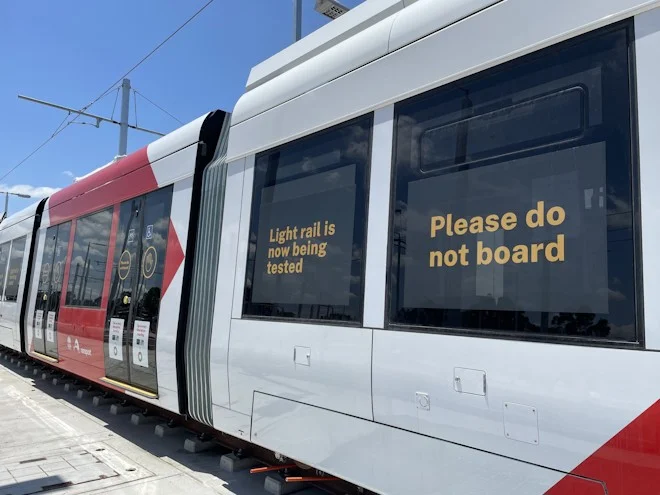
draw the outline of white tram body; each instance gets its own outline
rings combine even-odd
[[[660,0],[369,0],[254,68],[231,118],[222,111],[210,114],[0,224],[0,278],[0,288],[0,343],[102,386],[201,423],[380,494],[653,495],[660,491],[660,315],[653,294],[660,293],[659,168]],[[94,293],[89,295],[87,256],[99,257]],[[25,259],[11,261],[11,245],[23,235]],[[104,224],[83,239],[83,226],[102,212]],[[77,339],[92,349],[83,356]],[[44,317],[50,344],[43,343]]]
[[[254,68],[233,114],[227,156],[228,167],[211,348],[213,426],[380,493],[409,494],[657,493],[660,488],[660,331],[653,298],[659,278],[656,188],[660,102],[655,92],[660,75],[660,2],[633,0],[459,0],[369,1]],[[262,274],[269,229],[299,226],[316,215],[321,222],[334,215],[354,228],[352,265],[336,254],[336,265],[353,267],[338,277],[317,264],[306,281],[288,284],[282,272],[280,285]],[[445,235],[430,236],[433,216],[502,215],[518,205],[518,227],[461,236],[474,257],[477,241],[495,247],[519,240],[527,247],[565,235],[565,259],[533,261],[476,267],[477,259],[428,268],[429,250],[461,246]],[[523,216],[540,202],[563,206],[566,222],[555,229],[533,231]],[[314,304],[337,305],[337,290],[350,292],[351,325],[319,316]],[[403,257],[413,279],[396,287],[396,247],[400,219],[411,224]],[[358,192],[351,212],[342,211],[350,194],[326,192],[322,180]],[[410,190],[409,218],[395,211]],[[413,180],[397,185],[409,168],[418,167]],[[455,94],[475,92],[467,108]],[[507,328],[511,313],[527,321]],[[467,136],[459,156],[460,133]]]

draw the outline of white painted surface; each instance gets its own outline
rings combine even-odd
[[[183,181],[188,178],[191,184],[195,168],[198,148],[197,141],[179,150],[170,150],[170,154],[156,160],[151,160],[157,153],[161,153],[165,151],[156,146],[156,151],[152,152],[152,144],[147,148],[150,165],[159,188],[167,185]],[[200,139],[198,134],[197,139]]]
[[[2,235],[2,232],[8,229],[16,224],[19,224],[28,219],[35,216],[39,204],[42,200],[38,200],[37,202],[32,204],[25,208],[7,217],[0,225],[0,235]]]
[[[168,134],[149,144],[147,150],[150,163],[153,163],[177,151],[187,147],[199,141],[200,133],[203,123],[209,114],[207,113]],[[159,181],[159,186],[165,185],[165,183]]]
[[[314,57],[294,67],[275,78],[245,94],[237,103],[232,116],[232,123],[240,123],[309,91],[348,72],[387,54],[389,34],[392,27],[393,17],[390,17],[325,50]],[[233,137],[230,137],[229,147],[231,151]]]
[[[36,244],[37,244],[34,256],[33,266],[29,287],[29,292],[27,302],[28,307],[25,316],[24,326],[26,334],[25,338],[26,346],[26,351],[29,353],[33,351],[34,326],[34,319],[39,281],[41,270],[43,254],[45,246],[46,235],[46,231],[49,224],[49,217],[45,208],[42,217],[41,226],[37,234]]]
[[[253,391],[258,391],[368,419],[372,419],[371,394],[371,353],[372,329],[289,322],[278,322],[254,320],[232,320],[229,359],[229,378],[232,409],[249,415],[252,410]],[[310,366],[295,365],[293,350],[295,346],[310,348],[312,354]]]
[[[459,393],[463,393],[475,395],[485,396],[487,392],[486,377],[485,371],[458,367],[454,368],[454,390]]]
[[[374,331],[373,370],[374,417],[376,421],[464,445],[560,470],[569,471],[660,398],[660,382],[653,380],[631,380],[630,372],[634,369],[634,376],[660,376],[660,360],[657,353],[627,350],[465,337],[427,333],[388,331]],[[538,413],[539,445],[512,442],[505,437],[503,419],[505,401],[537,408]],[[453,384],[456,367],[485,371],[487,378],[487,396],[457,392]],[[419,417],[414,396],[417,391],[428,393],[431,401],[430,412]]]
[[[120,318],[110,318],[109,333],[109,358],[118,361],[123,361],[124,335],[125,320]]]
[[[180,310],[183,291],[183,276],[189,226],[189,219],[192,196],[193,177],[196,155],[196,146],[191,146],[172,154],[151,165],[161,187],[171,184],[176,177],[180,178],[173,185],[173,192],[170,219],[184,256],[166,292],[162,295],[159,312],[156,348],[157,379],[158,385],[158,399],[147,399],[145,400],[173,412],[179,412],[177,375],[176,370],[176,343]]]
[[[374,114],[374,122],[369,183],[369,190],[368,221],[366,251],[365,286],[363,326],[373,328],[384,328],[387,264],[389,245],[390,209],[382,206],[389,204],[391,187],[394,114],[394,109],[391,105],[378,110]]]
[[[501,0],[452,0],[439,2],[435,0],[423,0],[402,11],[403,1],[385,0],[372,1],[361,4],[344,15],[255,67],[251,72],[247,86],[248,92],[238,102],[233,114],[233,125],[242,122],[366,64]]]
[[[362,3],[353,8],[349,12],[330,22],[252,68],[250,72],[246,86],[249,90],[273,78],[332,47],[405,7],[403,0],[371,0]],[[234,123],[243,120],[246,116],[235,118]]]
[[[9,241],[21,238],[26,238],[24,253],[21,268],[17,298],[16,302],[0,301],[0,343],[15,350],[21,350],[20,325],[20,317],[25,290],[28,288],[26,282],[28,280],[27,267],[32,246],[32,233],[36,219],[35,215],[40,201],[10,216],[0,224],[0,244]],[[4,288],[0,288],[1,293]]]
[[[272,396],[256,393],[252,426],[252,441],[295,459],[301,459],[326,473],[338,475],[371,490],[385,495],[394,494],[437,495],[441,493],[467,495],[497,494],[538,495],[546,491],[562,478],[565,474],[532,465],[400,430],[375,423]],[[581,480],[585,485],[593,482]]]
[[[213,416],[213,425],[216,430],[227,433],[243,440],[249,441],[251,434],[251,422],[252,418],[251,414],[243,414],[233,410],[223,407],[215,405],[212,406]]]
[[[502,0],[444,0],[440,2],[433,0],[419,0],[414,4],[402,11],[395,17],[389,39],[388,51],[393,52],[430,34],[440,30],[477,12],[500,2]]]
[[[145,399],[146,401],[160,406],[167,410],[179,413],[177,372],[176,368],[176,342],[178,329],[179,313],[182,299],[183,285],[183,276],[185,261],[184,257],[175,274],[166,292],[162,295],[159,312],[156,348],[157,379],[158,385],[158,399]],[[185,256],[188,232],[188,224],[192,194],[192,178],[189,173],[187,178],[174,183],[170,218],[178,239],[181,249]],[[167,166],[177,166],[182,170],[194,170],[195,156],[187,152],[188,148],[182,152],[176,153],[161,161],[169,161]],[[167,184],[158,184],[162,186]]]
[[[247,258],[249,243],[249,227],[251,216],[251,210],[253,189],[255,158],[254,155],[246,158],[245,165],[242,197],[241,200],[241,206],[240,227],[238,241],[238,247],[236,261],[236,274],[234,282],[234,293],[232,311],[232,318],[240,318],[242,315],[243,299],[245,283]]]
[[[147,399],[140,396],[135,396],[141,399],[173,412],[179,412],[177,375],[176,370],[176,342],[178,321],[181,299],[184,264],[182,263],[173,278],[168,289],[161,298],[159,314],[159,325],[156,344],[156,355],[158,390],[158,399]]]
[[[245,121],[232,125],[229,142],[228,159],[232,160],[270,148],[403,99],[442,85],[558,42],[633,15],[660,5],[660,0],[607,0],[576,2],[572,0],[507,0],[470,17],[434,33],[333,80],[319,81],[316,88]],[[261,105],[264,99],[279,98],[294,89],[278,88],[270,95],[253,96],[254,91],[244,94],[237,104],[234,116],[247,111],[246,107]],[[421,19],[408,21],[415,29],[428,30],[428,22],[440,22],[423,19],[427,11],[420,9],[417,14]],[[504,26],[524,26],[524,29],[505,29]],[[290,82],[297,86],[304,85],[301,80]],[[316,79],[316,74],[310,72],[307,77]],[[378,30],[378,24],[368,29]],[[380,23],[392,22],[389,18]],[[405,9],[396,16],[404,15]],[[409,8],[415,8],[421,1]]]
[[[648,349],[660,350],[660,305],[657,304],[655,295],[660,293],[660,252],[660,225],[657,220],[660,216],[660,164],[660,99],[658,95],[658,86],[660,82],[660,66],[658,62],[660,53],[660,8],[637,16],[635,20],[635,45],[637,76],[637,107],[639,126],[639,147],[641,202],[643,267],[644,313],[646,345]]]
[[[173,194],[170,215],[170,219],[175,230],[183,253],[186,254],[189,228],[189,222],[192,198],[193,180],[192,174],[187,177],[174,183],[173,188]],[[185,159],[193,160],[190,164],[191,168],[194,168],[194,163],[195,157],[182,152],[172,155]],[[178,162],[180,166],[184,162]]]
[[[212,399],[214,406],[214,424],[221,420],[215,415],[215,406],[230,407],[228,375],[228,359],[231,316],[235,279],[237,268],[237,250],[241,216],[245,159],[228,164],[223,214],[222,234],[220,244],[213,322],[213,330],[211,339],[210,364]]]

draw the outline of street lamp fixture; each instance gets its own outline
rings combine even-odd
[[[331,19],[336,19],[350,10],[350,8],[346,7],[336,0],[316,0],[315,9],[319,13],[328,17]]]
[[[0,221],[3,221],[8,215],[8,196],[11,195],[16,196],[22,198],[31,198],[31,196],[26,194],[18,193],[14,193],[7,191],[0,191],[0,194],[5,194],[5,206],[4,213],[1,220]]]
[[[348,12],[350,8],[345,6],[336,0],[316,0],[315,5],[315,11],[333,20]],[[302,0],[293,0],[293,11],[294,21],[293,25],[294,29],[294,42],[300,41],[302,34]]]

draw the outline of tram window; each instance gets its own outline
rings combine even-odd
[[[50,290],[52,270],[53,258],[58,237],[58,232],[59,226],[52,226],[47,229],[42,256],[37,297],[35,302],[37,310],[45,311],[50,294]],[[70,222],[64,225],[70,225]]]
[[[366,184],[370,150],[372,119],[369,115],[263,153],[256,157],[248,258],[243,312],[246,316],[311,320],[362,321],[363,266],[366,222]]]
[[[71,306],[100,307],[104,283],[113,210],[110,208],[76,220],[74,244],[68,282],[68,286],[66,298],[66,305]]]
[[[390,323],[394,325],[518,335],[559,336],[578,339],[637,342],[634,201],[629,64],[630,29],[619,25],[549,48],[503,66],[403,102],[395,107],[395,190],[390,263]]]
[[[20,280],[20,276],[22,267],[26,241],[26,237],[21,237],[13,240],[11,250],[7,274],[7,281],[5,289],[5,301],[16,302],[17,298]]]
[[[0,295],[2,295],[5,284],[5,280],[9,258],[10,247],[11,243],[7,242],[0,245]]]

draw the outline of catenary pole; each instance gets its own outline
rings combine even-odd
[[[125,156],[127,153],[128,127],[130,95],[130,80],[126,78],[123,78],[121,89],[122,93],[121,107],[120,128],[119,139],[118,156]]]

